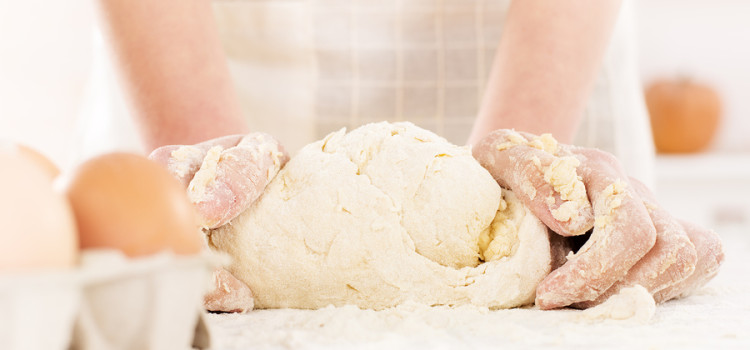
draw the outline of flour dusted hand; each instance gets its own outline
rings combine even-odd
[[[250,206],[263,192],[266,186],[287,161],[288,157],[281,145],[269,135],[261,133],[252,133],[248,135],[232,135],[210,140],[196,145],[172,145],[161,147],[153,151],[149,158],[164,165],[186,188],[189,198],[199,213],[202,227],[206,229],[224,225]],[[208,311],[233,312],[252,310],[254,302],[252,293],[247,286],[222,268],[217,268],[213,274],[211,289],[204,297],[204,305]]]
[[[713,232],[680,223],[658,206],[650,191],[641,183],[626,176],[619,163],[613,156],[602,151],[558,144],[548,135],[537,136],[508,130],[499,130],[485,137],[474,149],[473,154],[493,175],[500,184],[523,194],[520,199],[552,230],[563,236],[578,236],[592,229],[591,235],[583,246],[574,254],[569,254],[567,262],[547,276],[537,289],[536,302],[543,310],[571,305],[584,308],[600,304],[623,288],[638,285],[644,286],[660,302],[673,298],[707,282],[716,272],[723,258],[720,241]]]
[[[195,145],[173,145],[161,147],[153,151],[149,157],[165,165],[168,169],[188,190],[189,197],[198,210],[204,228],[214,228],[225,224],[242,212],[260,196],[267,185],[288,160],[288,156],[281,145],[272,136],[262,133],[252,133],[248,135],[233,135],[211,140]]]
[[[640,285],[653,294],[656,302],[663,302],[675,296],[664,298],[663,293],[654,294],[678,283],[694,273],[697,258],[695,248],[688,237],[684,228],[665,210],[659,207],[653,195],[640,181],[631,178],[630,182],[635,193],[639,196],[647,211],[656,231],[655,243],[645,256],[636,263],[628,272],[626,276],[617,282],[594,300],[577,303],[573,306],[581,308],[597,305],[601,303],[624,288],[636,285]]]

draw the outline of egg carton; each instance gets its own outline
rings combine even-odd
[[[206,256],[187,257],[164,253],[142,258],[128,259],[118,251],[85,251],[82,255],[80,267],[71,272],[16,276],[10,276],[0,281],[0,334],[0,349],[17,350],[56,349],[99,350],[204,349],[210,346],[210,337],[202,315],[202,296],[207,288],[214,265],[212,259]]]
[[[0,279],[0,349],[16,350],[27,349],[66,349],[70,343],[71,339],[73,326],[81,303],[81,296],[78,275],[72,271],[51,271],[51,272],[16,274],[5,274]]]

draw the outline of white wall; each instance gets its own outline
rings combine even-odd
[[[637,0],[636,12],[639,31],[639,50],[642,79],[645,83],[659,77],[685,75],[710,84],[720,93],[724,104],[723,122],[713,146],[713,150],[750,152],[750,58],[750,0]]]
[[[24,143],[40,150],[61,166],[67,163],[74,124],[88,77],[91,60],[92,26],[93,18],[92,3],[87,0],[57,1],[43,0],[0,0],[0,140],[9,140]]]

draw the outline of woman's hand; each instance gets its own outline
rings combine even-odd
[[[569,254],[565,263],[545,278],[537,288],[536,304],[544,310],[572,305],[584,308],[599,304],[624,287],[640,284],[649,290],[659,303],[688,292],[704,284],[714,276],[723,259],[721,243],[716,233],[678,221],[658,206],[651,192],[638,181],[627,177],[615,157],[602,151],[558,144],[550,135],[537,136],[508,130],[498,130],[487,136],[474,147],[473,154],[501,185],[514,191],[535,214],[553,231],[562,236],[580,236],[593,228],[591,235],[583,246],[574,254]]]
[[[246,209],[262,194],[266,186],[289,158],[282,146],[272,136],[262,133],[253,133],[246,135],[235,135],[218,138],[194,145],[183,146],[173,145],[158,148],[151,153],[150,158],[164,165],[183,185],[187,190],[190,201],[195,205],[200,216],[202,227],[208,229],[219,227],[227,223]]]
[[[149,157],[165,166],[186,188],[189,198],[196,208],[200,217],[201,225],[204,229],[215,228],[226,224],[249,207],[263,192],[267,185],[289,159],[282,146],[271,136],[261,133],[252,133],[247,135],[236,135],[221,137],[194,145],[183,146],[177,145],[164,146],[153,151]],[[211,290],[204,296],[204,305],[208,311],[231,312],[244,312],[252,309],[254,302],[252,293],[246,285],[224,269],[219,268],[214,271]]]

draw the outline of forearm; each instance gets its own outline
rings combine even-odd
[[[212,15],[209,0],[99,0],[105,32],[111,43],[126,91],[144,142],[149,149],[168,144],[190,144],[228,134],[245,133],[249,131],[241,115],[241,109],[233,87]]]
[[[506,22],[477,119],[468,144],[474,144],[490,132],[500,128],[511,128],[536,134],[551,133],[560,141],[566,143],[572,142],[603,56],[620,6],[620,0],[561,0],[557,1],[541,0],[513,1],[509,9]]]

